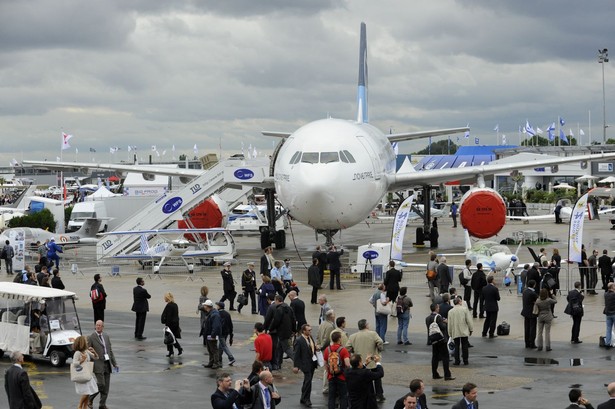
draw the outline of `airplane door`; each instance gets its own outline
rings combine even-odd
[[[357,138],[365,150],[370,159],[372,166],[374,177],[375,180],[379,180],[382,176],[380,170],[378,153],[376,147],[367,139],[363,136],[357,134]]]

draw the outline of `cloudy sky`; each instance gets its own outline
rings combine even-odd
[[[495,124],[511,143],[518,143],[518,127],[527,121],[543,129],[561,115],[576,136],[579,127],[595,139],[602,138],[602,71],[597,59],[597,49],[615,47],[609,43],[615,36],[615,9],[611,1],[412,0],[224,0],[163,1],[159,0],[32,0],[0,2],[0,164],[14,159],[56,159],[60,154],[61,131],[72,134],[71,149],[63,152],[64,160],[110,161],[109,146],[121,147],[116,159],[127,159],[127,145],[136,145],[140,156],[150,155],[152,144],[170,160],[172,144],[178,154],[191,152],[196,143],[200,153],[237,153],[251,145],[264,154],[272,151],[273,139],[259,135],[261,130],[291,131],[310,121],[329,116],[352,119],[356,116],[356,91],[360,21],[367,22],[370,108],[370,121],[385,131],[399,132],[471,125],[473,137],[486,144],[496,144]],[[607,120],[615,124],[615,62],[605,65]],[[404,142],[402,153],[424,147]]]

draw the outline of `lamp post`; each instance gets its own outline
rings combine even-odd
[[[602,66],[602,80],[603,102],[603,144],[606,144],[606,127],[607,129],[606,120],[606,107],[605,90],[604,67],[605,63],[609,62],[608,55],[608,49],[604,48],[605,49],[599,50],[598,61]]]

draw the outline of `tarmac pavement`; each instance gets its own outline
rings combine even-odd
[[[553,406],[566,407],[569,387],[580,387],[594,405],[608,399],[604,385],[615,380],[615,368],[610,366],[615,350],[598,349],[598,337],[604,334],[603,295],[587,296],[581,331],[582,345],[570,345],[571,318],[563,313],[565,293],[559,297],[551,335],[553,352],[541,352],[524,349],[520,298],[513,289],[502,287],[498,323],[505,321],[511,324],[511,335],[490,339],[480,337],[483,320],[475,319],[469,366],[451,367],[455,381],[431,380],[431,349],[426,343],[425,317],[429,314],[429,301],[423,271],[406,271],[402,285],[407,285],[414,304],[409,330],[412,346],[396,346],[397,319],[389,318],[386,347],[381,357],[385,371],[384,388],[387,401],[379,407],[389,408],[406,392],[410,380],[416,377],[425,380],[429,406],[450,407],[461,398],[461,386],[470,380],[479,386],[479,400],[482,408],[529,408]],[[108,408],[182,408],[196,406],[210,407],[210,395],[215,390],[215,371],[200,366],[207,358],[199,333],[196,310],[201,286],[208,285],[211,299],[217,300],[223,295],[219,267],[197,270],[190,276],[179,267],[163,268],[161,275],[152,275],[134,265],[121,265],[121,276],[109,277],[110,265],[96,266],[91,263],[91,249],[67,250],[62,276],[67,288],[79,295],[78,307],[84,334],[93,331],[93,315],[88,295],[94,272],[103,273],[103,284],[109,295],[106,314],[106,324],[121,371],[113,375]],[[28,362],[30,377],[46,408],[64,408],[76,406],[78,398],[69,379],[68,368],[54,368],[44,361]],[[287,249],[273,252],[276,258],[292,258],[295,277],[302,289],[300,296],[305,301],[308,321],[316,325],[320,307],[308,303],[310,289],[305,282],[305,271],[300,260],[307,265],[316,243],[313,231],[294,223],[287,237]],[[324,289],[337,316],[346,316],[350,334],[356,331],[357,321],[365,317],[374,328],[373,308],[367,301],[374,289],[349,276],[343,280],[345,289],[340,291]],[[232,313],[235,326],[235,344],[231,347],[237,361],[233,367],[226,366],[227,358],[223,357],[224,369],[236,379],[247,376],[254,356],[251,338],[253,323],[262,318],[245,308],[242,314]],[[184,355],[167,360],[159,317],[164,307],[163,295],[167,290],[173,293],[180,309]],[[390,236],[390,224],[357,225],[343,232],[335,244],[342,244],[355,260],[357,246],[370,242],[386,242]],[[134,315],[130,310],[135,279],[139,275],[146,277],[146,287],[152,296],[144,335],[148,337],[144,342],[133,339]],[[557,247],[566,259],[568,225],[513,222],[505,225],[501,239],[521,230],[542,230],[550,239],[560,240],[546,246],[550,255],[552,247]],[[290,361],[286,360],[281,371],[274,372],[275,382],[282,396],[281,407],[298,408],[302,375],[292,374]],[[586,222],[585,241],[587,249],[614,249],[614,236],[607,221]],[[261,254],[257,236],[237,237],[239,264],[232,269],[237,282],[247,260],[258,262]],[[440,252],[458,252],[463,249],[463,230],[451,228],[450,219],[440,219]],[[406,233],[404,261],[426,263],[428,249],[412,249],[414,226]],[[316,370],[311,401],[315,407],[326,407],[326,396],[321,393],[321,370]],[[522,262],[532,258],[523,246],[518,254]],[[75,261],[84,275],[71,273],[69,267]],[[10,366],[7,356],[0,361],[0,370]],[[7,407],[6,395],[0,392],[0,407]],[[1,269],[0,280],[11,279]],[[574,281],[576,272],[573,268],[570,281]]]

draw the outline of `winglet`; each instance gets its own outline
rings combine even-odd
[[[357,123],[368,123],[368,100],[367,90],[368,78],[367,55],[366,24],[363,21],[361,24],[360,42],[359,65],[358,89],[357,102]]]

